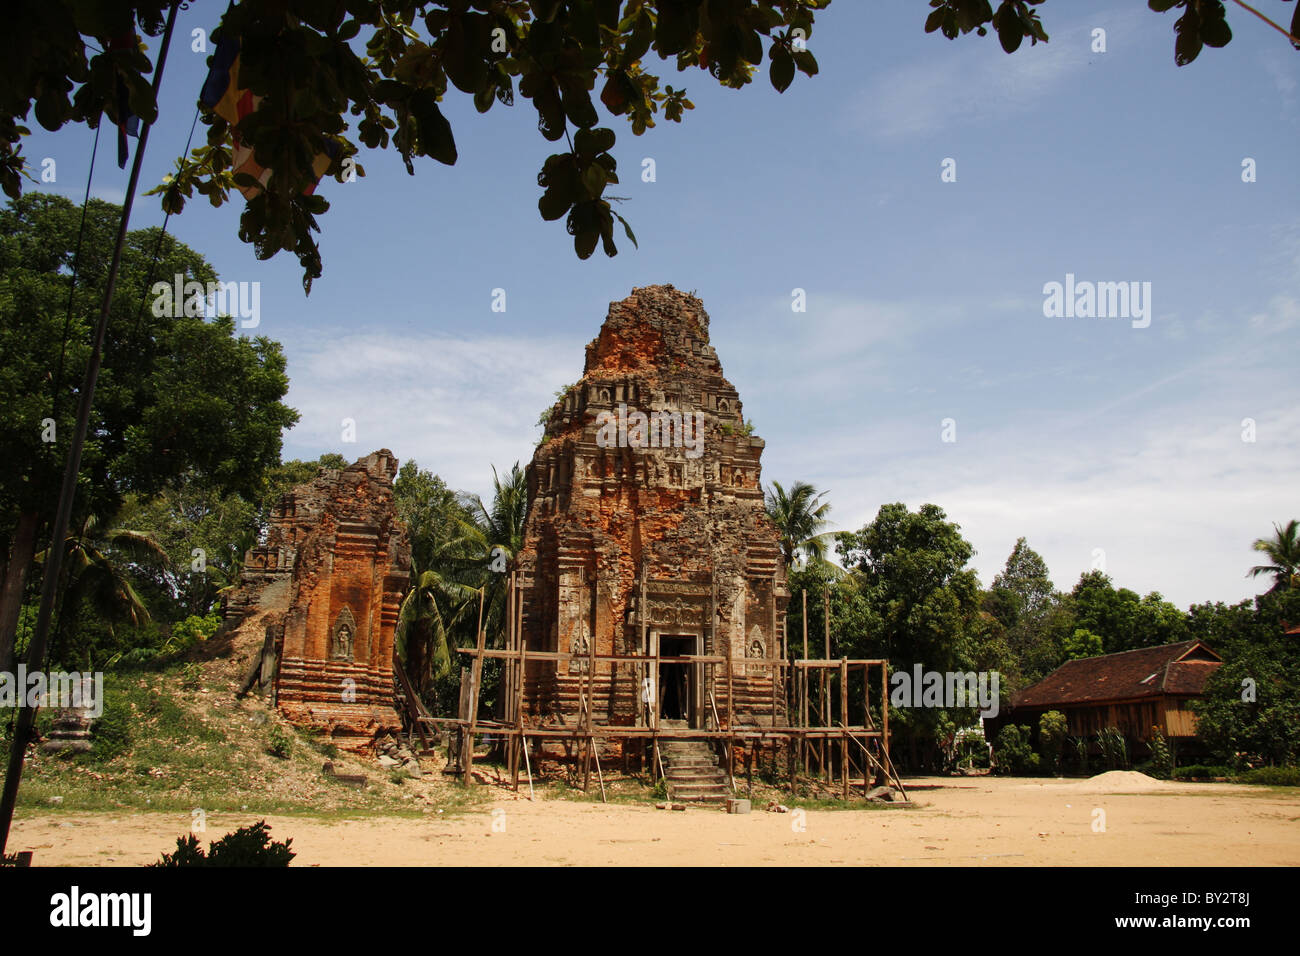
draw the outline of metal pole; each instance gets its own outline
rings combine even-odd
[[[75,430],[69,448],[42,586],[41,602],[27,660],[43,667],[48,641],[50,621],[58,590],[63,556],[94,393],[101,365],[104,342],[130,216],[151,124],[143,123],[140,132],[96,328],[94,341],[82,387]],[[25,751],[36,715],[36,708],[21,706],[0,800],[0,856],[6,847],[25,759]],[[152,87],[155,105],[180,0],[175,0],[169,10]]]

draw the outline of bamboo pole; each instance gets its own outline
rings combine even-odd
[[[883,752],[883,763],[886,767],[891,764],[889,753],[889,729],[888,706],[888,664],[882,664],[881,671],[882,715],[881,744]]]
[[[809,656],[808,639],[807,598],[807,587],[801,590],[802,610],[803,659],[807,660]],[[805,728],[808,724],[807,673],[805,668],[800,673],[802,723]],[[808,744],[806,740],[802,739],[798,743],[804,775],[808,774],[808,763],[809,759]]]
[[[734,774],[734,740],[732,735],[735,728],[735,716],[734,691],[732,658],[728,656],[726,660],[726,675],[728,699],[727,708],[727,728],[726,749],[727,769],[733,795],[735,791]]]
[[[823,670],[821,684],[822,706],[822,718],[824,726],[831,726],[831,691],[830,687],[832,675],[827,671]],[[824,653],[823,660],[830,660],[829,586],[829,584],[823,587]],[[827,782],[830,782],[832,769],[830,765],[830,742],[823,738],[821,744],[822,760],[826,775]]]
[[[527,742],[523,734],[524,722],[523,714],[524,684],[527,662],[527,648],[521,638],[518,643],[519,664],[517,677],[515,717],[517,730],[519,734],[519,745],[522,750],[526,762],[527,760]],[[516,792],[518,789],[518,757],[516,757],[514,769],[514,781]],[[529,770],[530,780],[530,794],[531,792],[531,773]]]
[[[480,694],[485,636],[482,626],[482,620],[485,590],[481,587],[478,615],[478,626],[476,638],[476,651],[471,670],[468,722],[463,743],[462,756],[462,786],[472,786],[472,765],[478,716],[479,694]]]
[[[533,782],[528,751],[527,736],[522,736],[522,748],[525,765],[530,791],[530,800],[534,799],[534,793]]]
[[[501,682],[501,706],[503,723],[514,722],[517,696],[515,692],[515,674],[518,661],[508,658],[503,662],[503,678]],[[512,568],[507,578],[506,625],[505,648],[509,651],[515,651],[514,607],[515,593],[515,573]],[[512,737],[507,748],[508,771],[511,777],[514,789],[518,790],[518,766],[517,739]]]
[[[847,658],[841,658],[840,671],[840,679],[841,683],[840,692],[840,723],[844,729],[841,738],[841,763],[842,797],[847,800],[849,793],[848,738],[848,669]]]

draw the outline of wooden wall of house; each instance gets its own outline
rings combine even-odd
[[[1108,727],[1116,727],[1127,736],[1145,740],[1151,736],[1153,727],[1162,725],[1162,701],[1154,699],[1138,702],[1105,703],[1091,706],[1070,708],[1066,710],[1069,732],[1073,736],[1094,736]]]
[[[1195,715],[1190,708],[1191,698],[1170,697],[1165,699],[1166,721],[1166,734],[1170,737],[1195,737],[1196,720]]]

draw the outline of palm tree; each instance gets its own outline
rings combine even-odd
[[[1274,576],[1274,583],[1270,591],[1284,590],[1300,584],[1300,524],[1293,518],[1284,527],[1274,524],[1275,534],[1272,539],[1260,538],[1252,544],[1253,549],[1266,555],[1271,564],[1253,566],[1248,573],[1252,578],[1267,574]]]
[[[502,635],[506,630],[508,576],[523,545],[528,503],[526,474],[516,461],[503,481],[493,466],[494,493],[490,508],[478,495],[469,496],[466,501],[475,517],[473,523],[465,523],[465,529],[483,576],[480,580],[484,595],[483,627],[489,635]]]
[[[395,638],[397,652],[417,692],[423,695],[435,681],[446,677],[452,670],[451,647],[454,642],[452,635],[477,593],[474,589],[454,581],[438,570],[427,570],[422,573],[401,604]]]
[[[488,635],[502,634],[506,626],[508,573],[522,545],[527,506],[527,486],[524,472],[516,462],[503,481],[494,467],[494,494],[490,507],[477,495],[463,496],[464,517],[456,518],[457,533],[437,539],[427,567],[422,569],[400,608],[396,638],[397,650],[418,693],[425,694],[454,669],[454,648],[474,640],[478,625],[480,600],[483,604],[482,625]]]
[[[149,621],[151,615],[130,579],[130,566],[150,561],[164,563],[169,559],[165,550],[149,533],[125,529],[96,515],[89,515],[78,528],[70,529],[66,535],[64,564],[67,583],[55,636],[55,651],[64,648],[77,613],[86,601],[105,621],[112,636],[114,623],[125,623],[137,627]],[[44,563],[48,549],[37,554],[34,560]]]
[[[795,481],[788,494],[780,483],[773,481],[772,488],[765,491],[765,505],[767,513],[778,529],[782,554],[787,570],[792,567],[797,558],[825,563],[826,542],[829,532],[823,532],[831,506],[820,500],[826,492],[819,492],[810,483]]]

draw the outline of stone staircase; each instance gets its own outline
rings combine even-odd
[[[660,747],[668,796],[672,801],[687,803],[722,803],[731,793],[727,775],[718,765],[717,758],[707,740],[674,739],[661,742]],[[678,722],[664,720],[661,725],[667,727]],[[682,720],[680,729],[685,729],[686,722]]]

